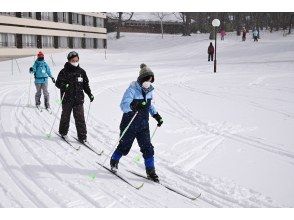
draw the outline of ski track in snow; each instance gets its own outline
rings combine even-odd
[[[63,207],[103,207],[90,196],[86,194],[80,189],[81,184],[73,183],[61,177],[49,168],[51,167],[42,161],[42,155],[51,158],[50,153],[54,156],[52,159],[61,161],[71,167],[71,165],[61,158],[61,156],[55,153],[49,148],[52,148],[45,143],[50,140],[46,140],[45,133],[48,128],[49,122],[43,119],[45,117],[52,117],[46,112],[39,113],[39,112],[32,108],[28,108],[23,106],[14,108],[15,110],[10,113],[12,113],[10,118],[16,119],[17,124],[13,126],[19,141],[18,148],[20,147],[24,148],[23,150],[30,154],[36,165],[25,165],[24,159],[19,156],[18,152],[14,152],[12,148],[8,149],[11,156],[17,163],[16,167],[23,170],[25,175],[23,181],[17,180],[19,177],[14,177],[14,182],[19,186],[24,186],[30,181],[30,188],[35,189],[32,191],[28,188],[20,187],[21,192],[25,194],[30,202],[34,203],[34,206],[39,207],[56,207],[54,206]],[[112,202],[105,207],[114,207],[116,204],[126,206],[131,204],[136,205],[125,196],[113,190],[109,193],[106,189],[104,192],[109,197],[113,198]],[[37,169],[40,169],[47,174],[51,175],[48,177],[54,179],[54,186],[61,189],[57,191],[52,188],[48,188],[48,186],[37,178],[31,176]],[[40,121],[40,116],[42,120],[40,124],[45,124],[45,126],[38,127],[37,125],[27,126],[31,124],[32,121]],[[26,135],[20,132],[25,130],[27,133],[27,137],[33,138],[33,140],[26,140],[22,137]],[[13,145],[8,138],[4,138],[6,146],[13,146]],[[43,134],[44,137],[34,135],[30,128],[34,128],[34,132]],[[39,149],[33,149],[29,147],[33,142],[35,146],[40,146]],[[19,106],[23,96],[15,102],[15,106]],[[39,196],[44,198],[40,199],[37,197],[33,197],[40,189]],[[4,130],[3,126],[1,124],[2,134],[8,133],[10,132]],[[2,97],[14,91],[7,90],[7,93],[3,93]],[[34,111],[33,114],[27,113],[30,115],[25,116],[27,111]],[[106,196],[97,195],[96,198],[102,199]],[[72,197],[77,194],[76,198],[68,198],[68,194]],[[149,203],[145,203],[146,207],[153,206]],[[15,176],[14,172],[11,170],[11,176]],[[25,118],[26,122],[22,122],[21,118]],[[2,99],[2,104],[6,100]],[[37,112],[37,117],[33,115]],[[23,130],[19,128],[23,126]],[[6,170],[10,170],[8,166]],[[153,205],[156,201],[152,201]],[[70,155],[63,155],[67,157]]]
[[[190,113],[190,111],[185,108],[181,107],[182,106],[178,101],[174,99],[168,94],[162,90],[160,90],[159,96],[166,104],[170,106],[170,112],[166,111],[166,112],[175,117],[186,120],[188,122],[193,126],[194,126],[201,132],[208,133],[216,136],[215,139],[222,137],[231,139],[237,142],[241,142],[246,144],[252,147],[252,146],[266,151],[272,153],[286,157],[290,159],[293,164],[294,160],[294,152],[290,152],[285,150],[280,147],[274,146],[268,143],[265,143],[255,137],[249,137],[242,135],[238,134],[235,130],[228,130],[222,126],[219,128],[212,126],[208,125],[208,124],[197,119]],[[210,143],[209,146],[214,147]],[[218,143],[222,142],[216,140]],[[189,155],[189,152],[186,153]]]
[[[128,197],[118,192],[109,192],[106,189],[103,193],[114,200],[105,206],[101,205],[97,200],[105,199],[105,195],[97,195],[93,197],[88,195],[81,189],[81,185],[63,178],[49,167],[53,166],[48,164],[42,160],[49,162],[51,158],[62,163],[71,168],[73,168],[70,162],[67,162],[65,158],[71,155],[63,152],[55,152],[47,142],[53,140],[48,140],[45,135],[47,131],[53,116],[44,111],[41,113],[30,107],[26,107],[23,102],[26,98],[23,93],[13,104],[15,106],[10,113],[10,118],[11,125],[10,129],[14,129],[14,132],[10,131],[4,129],[3,124],[0,126],[2,137],[6,146],[10,146],[7,150],[15,162],[12,170],[8,164],[1,160],[2,164],[10,171],[8,174],[23,195],[29,203],[23,204],[12,198],[9,200],[15,203],[12,207],[32,206],[41,207],[114,207],[118,204],[128,206],[132,204],[136,206],[131,200],[127,202]],[[239,204],[237,199],[233,199],[228,196],[222,196],[222,191],[216,192],[210,189],[209,181],[200,182],[199,184],[196,179],[194,181],[190,181],[188,186],[182,188],[183,192],[188,192],[192,194],[198,191],[202,191],[202,196],[198,199],[214,207],[258,207],[258,204],[250,203]],[[31,176],[41,171],[45,173],[48,179],[53,179],[54,184],[59,190],[55,190],[37,177]],[[109,134],[114,131],[109,128],[103,131],[96,128],[94,131],[99,131],[103,139],[102,143],[106,146],[112,143],[114,139],[109,139]],[[169,184],[180,187],[190,178],[178,174],[176,170],[172,169],[168,171],[177,174],[178,180]],[[11,89],[1,90],[1,104],[7,103],[6,98],[8,94],[17,92],[21,89]],[[25,158],[19,155],[20,147],[25,155],[30,154],[30,164],[32,158],[34,165],[26,165]],[[143,207],[154,206],[150,204],[156,203],[156,199],[152,199],[147,196],[143,196],[142,200],[144,199],[148,200]],[[94,119],[95,126],[105,128],[105,124]],[[12,134],[16,134],[17,140],[17,145],[10,141]],[[91,166],[91,162],[85,159],[86,163],[83,167]],[[212,146],[211,141],[215,141],[213,136],[210,142],[208,141],[207,146]],[[16,174],[15,169],[23,170],[20,174]],[[73,156],[82,156],[74,151]],[[66,144],[63,148],[68,148],[67,151],[71,150]],[[61,146],[62,141],[59,141],[57,146]],[[42,159],[45,154],[49,159]],[[271,207],[268,203],[263,205],[267,207]],[[165,173],[169,170],[164,170],[159,171]],[[33,143],[34,149],[29,146]],[[2,186],[3,191],[7,190]],[[1,110],[6,105],[2,105]],[[71,126],[71,131],[75,127]],[[88,133],[94,135],[92,131]],[[41,123],[35,124],[36,121]],[[2,115],[1,122],[3,123]],[[34,148],[39,145],[39,148]]]

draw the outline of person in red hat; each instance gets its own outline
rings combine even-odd
[[[37,108],[40,109],[41,101],[41,93],[43,90],[45,108],[49,111],[51,112],[49,100],[48,83],[48,77],[50,77],[51,78],[53,83],[55,83],[55,79],[53,77],[50,69],[48,65],[45,61],[44,59],[44,55],[42,51],[40,51],[37,55],[37,59],[34,63],[34,64],[30,69],[30,74],[34,74],[36,90],[35,99],[35,103]]]

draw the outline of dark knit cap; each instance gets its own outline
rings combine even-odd
[[[149,67],[148,68],[146,64],[142,63],[140,66],[139,76],[137,80],[138,80],[138,82],[142,84],[143,82],[147,80],[151,77],[152,77],[152,81],[151,81],[153,84],[154,80],[154,74],[150,68]]]
[[[78,57],[79,59],[79,56],[77,52],[73,51],[71,51],[67,56],[68,61],[69,60],[75,57]]]

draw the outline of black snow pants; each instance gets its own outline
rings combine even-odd
[[[208,61],[213,61],[213,56],[214,54],[213,53],[209,53],[208,56]]]
[[[67,135],[69,129],[71,112],[73,111],[73,116],[74,116],[77,133],[78,139],[81,140],[86,140],[87,136],[87,132],[85,120],[84,115],[84,109],[83,104],[75,105],[71,103],[63,103],[62,106],[62,111],[60,123],[59,128],[59,133],[62,135]]]

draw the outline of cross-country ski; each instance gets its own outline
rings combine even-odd
[[[129,172],[135,175],[136,176],[146,179],[153,182],[157,183],[162,186],[169,190],[186,198],[193,200],[195,200],[201,196],[201,193],[199,193],[195,196],[187,195],[186,193],[179,191],[181,190],[175,189],[176,188],[170,186],[165,183],[163,183],[160,181],[158,182],[154,181],[146,176],[145,176],[141,174],[131,170],[126,170]]]

